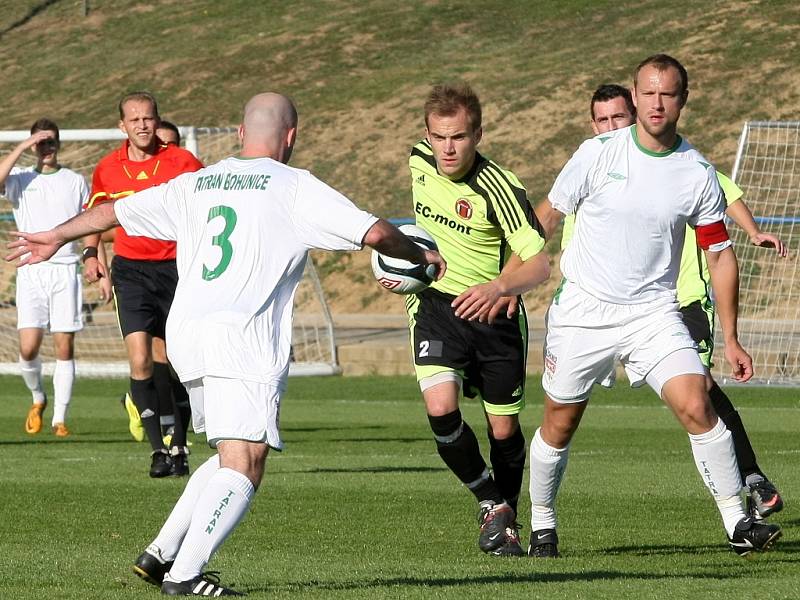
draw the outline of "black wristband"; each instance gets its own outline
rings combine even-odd
[[[82,261],[85,262],[89,258],[98,258],[98,251],[97,247],[85,247],[82,252]]]

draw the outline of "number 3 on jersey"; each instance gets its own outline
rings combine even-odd
[[[210,208],[207,223],[218,217],[222,217],[225,222],[223,230],[217,235],[213,236],[211,241],[212,245],[219,246],[222,253],[221,259],[215,267],[210,268],[203,264],[202,278],[207,281],[214,280],[224,273],[230,263],[233,252],[233,248],[229,240],[237,222],[237,215],[233,208],[227,206],[220,205]]]

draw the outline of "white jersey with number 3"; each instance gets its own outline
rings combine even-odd
[[[589,139],[582,144],[562,170],[549,193],[549,199],[554,208],[567,215],[579,209],[580,216],[576,221],[574,237],[562,256],[561,267],[564,276],[598,299],[615,304],[636,304],[649,302],[660,297],[674,297],[686,226],[706,225],[724,219],[725,202],[714,169],[693,146],[679,137],[674,148],[661,153],[654,153],[642,147],[638,140],[635,125]]]
[[[168,183],[115,202],[114,208],[119,222],[129,234],[176,241],[179,281],[167,323],[167,353],[182,382],[212,376],[282,385],[288,372],[292,322],[293,299],[310,249],[351,250],[362,248],[362,239],[377,218],[355,207],[348,199],[305,171],[292,168],[267,158],[253,159],[229,158],[199,171],[179,176]]]

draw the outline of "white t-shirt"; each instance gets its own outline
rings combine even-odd
[[[567,215],[572,214],[580,204],[580,218],[576,220],[574,237],[562,256],[561,269],[566,278],[600,300],[620,304],[636,304],[648,302],[660,297],[674,297],[686,225],[695,226],[721,221],[724,217],[725,203],[714,169],[692,145],[679,138],[676,148],[662,153],[654,153],[643,148],[636,137],[635,125],[589,139],[581,145],[559,174],[549,194],[549,199],[554,208]]]
[[[11,202],[16,225],[19,231],[35,232],[48,230],[79,214],[82,206],[87,199],[89,191],[83,176],[69,169],[63,167],[52,173],[43,174],[36,171],[34,167],[26,168],[14,167],[5,181],[5,196]],[[76,252],[76,242],[70,242],[59,249],[47,262],[59,264],[73,264],[78,262],[79,258]]]
[[[272,160],[227,158],[212,166],[180,176],[167,183],[117,201],[114,206],[118,220],[128,234],[177,241],[177,264],[179,280],[167,323],[167,348],[169,358],[183,382],[206,376],[214,376],[282,385],[288,372],[292,325],[293,299],[310,249],[343,250],[361,249],[363,236],[378,219],[354,206],[351,201],[304,170],[295,169]]]

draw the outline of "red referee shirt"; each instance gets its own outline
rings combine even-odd
[[[159,144],[156,155],[144,161],[133,161],[128,158],[128,148],[129,140],[125,140],[120,148],[113,151],[100,160],[93,173],[91,194],[85,208],[90,208],[94,205],[124,197],[166,182],[183,173],[197,171],[203,167],[202,163],[190,152],[175,145]],[[176,259],[175,242],[158,240],[146,237],[130,236],[118,226],[113,247],[115,254],[129,259],[140,260],[163,260]]]

